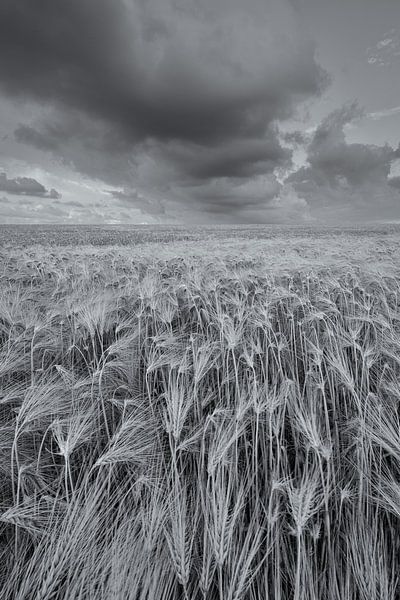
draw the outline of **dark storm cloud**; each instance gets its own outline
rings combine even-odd
[[[35,197],[57,199],[61,198],[61,194],[54,189],[48,190],[40,183],[35,179],[26,177],[8,178],[6,173],[0,173],[0,192],[5,192],[12,195],[21,196],[30,196]]]
[[[345,127],[362,114],[357,105],[351,104],[332,112],[317,128],[307,149],[307,165],[290,175],[286,181],[291,184],[299,195],[307,200],[308,204],[321,208],[325,207],[333,212],[340,207],[356,208],[358,217],[364,210],[366,216],[376,215],[377,209],[384,211],[399,206],[400,198],[389,176],[392,164],[396,159],[397,151],[388,145],[381,146],[346,142]]]
[[[21,124],[15,129],[14,133],[15,139],[19,142],[30,145],[40,150],[50,151],[54,151],[58,149],[60,145],[60,133],[57,128],[51,127],[44,131],[39,131],[32,127]]]
[[[169,144],[167,157],[178,165],[183,173],[195,179],[206,179],[223,177],[246,178],[256,175],[270,173],[277,167],[290,165],[291,152],[281,146],[276,132],[270,128],[263,139],[255,138],[246,138],[234,140],[221,144],[204,146],[195,144]]]
[[[267,177],[257,178],[238,184],[234,190],[228,185],[226,180],[223,179],[211,181],[207,186],[204,185],[198,188],[193,187],[191,191],[191,196],[195,199],[201,199],[202,205],[206,206],[209,212],[214,213],[220,213],[227,209],[235,212],[236,210],[247,209],[251,207],[259,209],[268,205],[268,203],[280,193],[281,186],[274,175]]]
[[[308,148],[308,161],[310,165],[310,174],[319,180],[323,179],[328,183],[333,186],[337,183],[338,179],[345,178],[349,185],[357,186],[369,180],[374,180],[389,177],[390,167],[395,155],[394,150],[389,146],[378,146],[355,143],[347,144],[345,136],[344,127],[363,114],[357,106],[353,104],[335,111],[327,117],[317,129]]]
[[[250,223],[301,222],[308,218],[306,202],[294,194],[290,186],[283,186],[274,175],[256,177],[240,183],[234,188],[225,179],[213,180],[201,186],[189,188],[185,190],[179,190],[186,198],[190,198],[190,202],[186,202],[186,210],[195,209],[196,205],[201,205],[201,211],[191,212],[197,222],[204,222],[211,221],[217,223],[232,223],[237,222]]]
[[[52,108],[46,121],[20,124],[14,133],[17,141],[57,155],[82,172],[127,189],[138,182],[142,192],[149,191],[150,197],[184,197],[176,191],[182,186],[196,185],[196,203],[201,211],[202,196],[200,183],[204,184],[204,204],[207,211],[209,180],[221,180],[227,194],[235,191],[240,181],[272,173],[274,169],[290,165],[291,151],[282,146],[274,126],[276,121],[290,117],[300,101],[320,94],[328,79],[315,60],[313,47],[298,28],[295,13],[287,0],[204,0],[200,2],[192,0],[70,0],[61,3],[50,0],[3,0],[0,4],[0,88],[11,97],[36,102]]]
[[[99,152],[103,154],[105,159],[109,160],[112,155],[132,154],[133,144],[126,141],[110,124],[92,120],[89,115],[85,116],[74,111],[67,112],[57,109],[48,110],[48,114],[33,126],[24,124],[20,124],[14,131],[14,137],[17,142],[29,145],[40,150],[49,151],[64,158],[71,163],[75,162],[77,167],[82,161],[82,156],[79,156],[79,145],[83,152],[87,154]],[[76,160],[70,152],[72,146],[72,153],[77,153]],[[102,171],[105,165],[100,165]]]
[[[281,65],[272,63],[269,56],[256,56],[257,45],[262,53],[267,48],[243,39],[248,46],[236,51],[236,38],[245,25],[239,21],[247,14],[234,3],[215,2],[216,10],[211,3],[204,2],[205,11],[198,9],[196,3],[133,2],[129,8],[123,1],[95,0],[71,0],[59,3],[52,0],[3,0],[0,6],[0,74],[2,87],[11,94],[31,97],[89,111],[93,115],[109,120],[122,129],[120,133],[134,139],[151,136],[162,139],[184,139],[201,142],[228,138],[239,135],[261,136],[272,118],[288,116],[295,99],[315,93],[320,89],[323,77],[314,60],[312,47],[286,38],[282,33],[275,40],[281,44],[280,48],[270,48],[276,58],[282,57]],[[247,7],[256,17],[260,10],[259,3],[253,0]],[[260,16],[267,23],[268,11],[261,12]],[[251,34],[256,22],[248,24]]]

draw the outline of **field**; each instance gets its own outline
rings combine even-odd
[[[393,226],[370,229],[184,228],[21,228],[0,229],[0,599],[11,600],[393,600],[400,597],[400,228]]]

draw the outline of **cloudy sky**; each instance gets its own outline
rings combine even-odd
[[[392,0],[143,0],[0,0],[0,223],[308,223],[339,223],[400,220],[400,1]]]

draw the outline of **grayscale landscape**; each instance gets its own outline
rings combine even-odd
[[[400,600],[400,0],[0,0],[0,600]]]
[[[205,228],[52,228],[15,226],[2,231],[0,286],[1,488],[1,563],[2,599],[76,598],[115,599],[361,598],[394,599],[398,597],[400,492],[400,387],[400,229],[394,226],[369,229]]]

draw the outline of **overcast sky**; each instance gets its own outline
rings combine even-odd
[[[400,1],[392,0],[0,0],[0,223],[333,223],[400,220]]]

